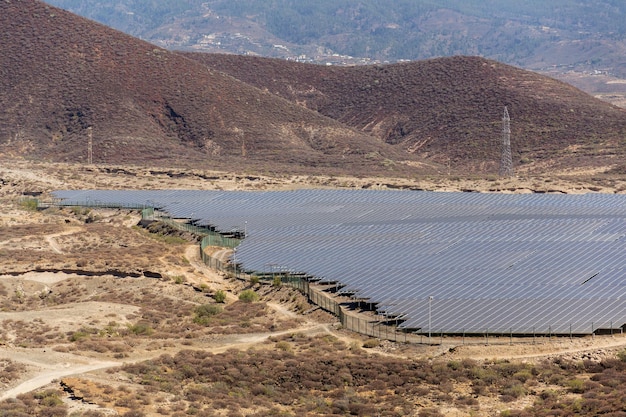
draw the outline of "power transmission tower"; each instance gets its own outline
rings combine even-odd
[[[502,141],[502,153],[501,158],[500,169],[499,173],[501,177],[511,177],[514,175],[512,163],[511,143],[510,138],[510,119],[507,107],[505,105],[504,110],[503,120]]]
[[[92,128],[91,126],[87,128],[88,132],[88,164],[91,165],[93,164],[93,143],[92,132]]]
[[[19,140],[20,136],[20,125],[21,124],[17,123],[17,130],[15,134],[15,141],[17,142]]]

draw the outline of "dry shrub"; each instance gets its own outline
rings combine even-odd
[[[366,348],[374,348],[380,346],[380,340],[376,339],[369,339],[364,342],[363,343],[363,347]]]
[[[22,373],[27,369],[23,364],[14,362],[9,359],[0,359],[0,383],[6,384],[10,383],[19,378]]]
[[[61,398],[63,394],[60,390],[54,389],[48,389],[50,390],[32,392],[27,394],[20,395],[15,399],[6,400],[0,403],[0,415],[16,417],[36,416],[49,417],[67,417],[67,407],[63,402]]]

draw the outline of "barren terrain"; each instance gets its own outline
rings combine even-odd
[[[75,208],[36,210],[23,199],[24,193],[43,193],[62,188],[168,188],[239,189],[285,189],[307,187],[407,188],[441,190],[528,192],[626,192],[623,176],[609,176],[604,172],[562,172],[549,179],[532,177],[509,179],[454,179],[444,176],[415,181],[375,178],[241,176],[218,172],[162,170],[139,167],[74,166],[10,160],[0,164],[0,398],[1,415],[124,415],[128,416],[189,415],[413,415],[418,416],[525,415],[523,409],[540,403],[548,410],[591,407],[588,396],[605,386],[603,407],[618,407],[624,400],[624,357],[626,337],[619,335],[572,339],[541,339],[533,343],[484,342],[434,338],[432,345],[398,343],[371,339],[340,329],[335,318],[311,305],[298,291],[285,287],[239,281],[207,268],[201,261],[197,244],[178,236],[151,233],[137,226],[139,213],[125,210],[94,210]],[[260,300],[251,302],[240,295],[253,290]],[[593,415],[598,408],[588,408],[586,415]]]

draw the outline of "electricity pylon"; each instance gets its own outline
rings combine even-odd
[[[502,139],[502,151],[500,167],[499,174],[502,177],[511,177],[514,175],[512,163],[511,145],[510,136],[511,131],[510,128],[510,119],[507,107],[505,105],[504,110],[503,120]]]
[[[93,143],[92,132],[92,128],[91,126],[87,128],[88,132],[88,164],[91,165],[93,164]]]

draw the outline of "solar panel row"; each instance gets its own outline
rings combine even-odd
[[[247,237],[237,249],[237,263],[246,270],[303,272],[329,282],[336,282],[343,292],[377,304],[380,311],[392,316],[402,315],[402,327],[426,331],[430,322],[433,330],[454,333],[511,332],[518,333],[588,333],[600,328],[617,328],[626,325],[626,195],[591,194],[579,195],[530,194],[526,195],[349,190],[305,190],[278,192],[238,192],[181,190],[141,191],[60,191],[53,193],[67,204],[97,203],[154,206],[174,217],[197,219],[197,224],[211,226],[222,232],[247,231]]]

